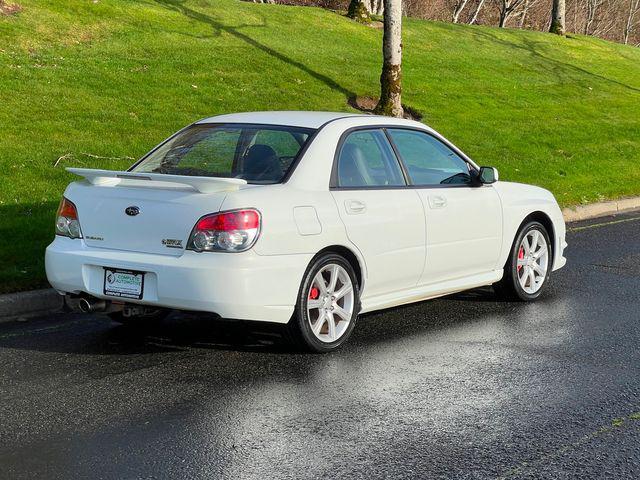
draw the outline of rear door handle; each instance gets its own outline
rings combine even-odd
[[[429,204],[432,209],[441,208],[445,207],[447,203],[446,198],[442,196],[436,195],[431,195],[433,196],[429,196]]]
[[[345,208],[348,214],[357,214],[364,213],[366,210],[366,204],[358,200],[348,200],[346,201],[345,202]]]

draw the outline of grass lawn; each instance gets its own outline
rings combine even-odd
[[[357,24],[334,13],[320,9],[253,4],[236,0],[42,0],[13,0],[24,6],[21,14],[0,19],[0,292],[44,286],[43,250],[53,237],[54,212],[65,185],[72,179],[63,167],[123,168],[171,133],[198,118],[225,112],[273,109],[350,110],[346,99],[353,95],[377,95],[382,31]],[[424,114],[424,121],[440,131],[483,165],[498,166],[502,179],[532,183],[551,189],[563,206],[640,193],[640,49],[582,36],[562,38],[543,33],[407,20],[404,29],[404,101]]]

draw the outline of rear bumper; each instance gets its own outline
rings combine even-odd
[[[122,300],[103,295],[104,267],[109,267],[142,271],[146,272],[142,300],[125,300],[132,303],[179,309],[212,312],[227,318],[287,323],[293,312],[300,283],[305,270],[313,255],[260,256],[252,250],[242,253],[199,253],[187,251],[180,257],[176,257],[87,247],[83,240],[74,240],[64,237],[57,237],[46,250],[45,263],[47,277],[51,285],[60,292],[71,293],[83,293],[109,300]]]

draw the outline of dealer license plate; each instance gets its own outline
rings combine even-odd
[[[117,297],[135,299],[142,299],[144,282],[144,272],[140,272],[127,270],[108,268],[104,267],[104,294]]]

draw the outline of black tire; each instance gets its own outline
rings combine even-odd
[[[355,326],[360,309],[359,288],[357,277],[351,264],[342,256],[332,253],[320,254],[313,259],[304,274],[298,294],[296,306],[292,317],[286,326],[285,334],[288,340],[296,346],[311,352],[324,353],[332,351],[340,347],[350,336]],[[312,331],[307,308],[308,294],[312,286],[313,280],[317,273],[330,264],[336,264],[344,268],[350,278],[353,289],[353,311],[345,332],[336,340],[331,343],[319,340]]]
[[[513,242],[504,270],[503,278],[498,282],[493,285],[495,292],[501,297],[507,300],[516,301],[534,301],[539,297],[545,288],[548,282],[552,268],[552,244],[548,233],[545,227],[540,223],[536,221],[531,221],[522,226]],[[540,288],[534,293],[529,293],[524,290],[518,279],[517,260],[518,262],[519,249],[524,237],[533,230],[537,230],[542,234],[546,242],[547,247],[548,263],[546,274],[543,282]]]

